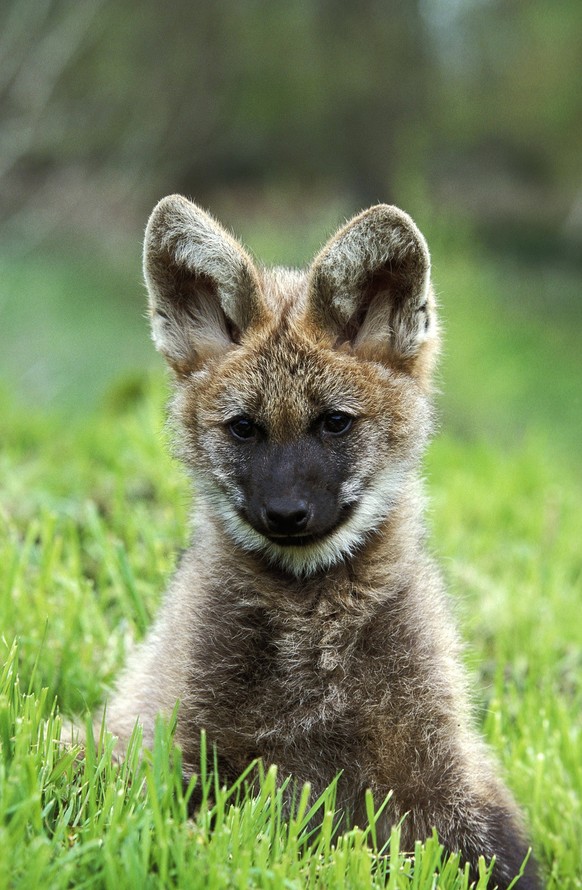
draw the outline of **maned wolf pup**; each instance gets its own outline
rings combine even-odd
[[[348,823],[365,825],[364,791],[369,787],[378,805],[394,791],[378,827],[381,840],[402,817],[405,850],[437,828],[441,841],[476,867],[478,856],[496,857],[495,882],[506,889],[528,853],[520,816],[481,739],[474,731],[459,650],[439,573],[426,551],[419,463],[431,429],[430,380],[439,338],[426,242],[410,217],[396,207],[377,205],[355,217],[330,240],[306,272],[260,269],[236,241],[207,214],[181,196],[170,196],[158,203],[147,225],[144,262],[154,342],[175,373],[175,391],[171,407],[180,455],[197,483],[196,531],[176,573],[154,627],[132,658],[108,708],[108,726],[125,744],[138,717],[150,746],[157,713],[169,714],[180,701],[176,736],[188,771],[198,771],[200,729],[218,746],[221,779],[229,783],[256,757],[311,785],[315,796],[341,771],[337,801]],[[531,859],[519,887],[540,888]]]

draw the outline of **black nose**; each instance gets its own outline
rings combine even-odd
[[[271,500],[263,507],[263,517],[266,528],[270,533],[281,535],[292,535],[300,533],[306,529],[310,519],[311,511],[308,503],[302,500],[280,498]]]

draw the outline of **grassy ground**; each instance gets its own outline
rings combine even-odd
[[[144,633],[187,532],[188,491],[184,476],[166,454],[163,431],[164,382],[160,370],[145,370],[149,354],[138,277],[119,268],[97,272],[79,259],[73,267],[54,257],[27,262],[7,257],[0,362],[7,385],[0,407],[0,857],[0,887],[313,887],[466,888],[469,882],[453,858],[439,868],[440,850],[435,839],[414,851],[398,852],[398,831],[393,834],[390,856],[379,856],[361,831],[332,840],[333,787],[320,803],[324,826],[317,837],[308,839],[304,798],[289,826],[283,824],[273,774],[266,775],[259,798],[245,800],[242,787],[216,792],[214,809],[186,820],[188,790],[181,789],[179,753],[170,753],[167,728],[161,726],[154,754],[139,766],[134,756],[120,769],[112,766],[107,739],[80,764],[53,743],[63,715],[93,710],[115,677],[130,642]],[[549,888],[582,888],[582,655],[580,522],[582,437],[580,315],[573,275],[497,264],[440,238],[435,249],[435,273],[447,331],[442,377],[443,430],[426,459],[432,540],[453,591],[475,681],[477,719],[502,762],[507,781],[523,806]],[[276,239],[258,231],[250,242],[263,257],[288,259]],[[204,794],[211,790],[212,778],[200,776]],[[26,377],[34,355],[38,370]],[[485,868],[478,888],[488,885]]]

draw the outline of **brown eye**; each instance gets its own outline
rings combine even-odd
[[[348,432],[352,426],[353,422],[353,417],[346,412],[329,412],[323,416],[321,428],[324,433],[336,436],[342,435]]]
[[[240,440],[248,440],[255,437],[257,429],[255,423],[247,417],[241,416],[231,421],[227,426],[234,437]]]

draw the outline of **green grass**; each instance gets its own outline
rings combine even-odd
[[[126,274],[117,269],[92,278],[84,293],[93,320],[87,329],[81,308],[62,322],[61,284],[72,299],[84,276],[56,260],[43,276],[41,260],[21,269],[13,258],[9,281],[16,296],[32,283],[37,288],[31,307],[6,300],[0,360],[10,393],[0,397],[0,860],[0,887],[205,887],[469,888],[455,858],[443,862],[436,839],[412,851],[400,851],[398,830],[382,855],[363,831],[333,837],[333,787],[319,803],[322,830],[310,838],[305,798],[298,799],[294,818],[285,824],[273,773],[265,775],[258,797],[246,795],[244,780],[234,789],[213,788],[211,775],[196,779],[207,803],[193,820],[186,818],[190,789],[182,789],[179,752],[171,750],[168,728],[160,725],[154,752],[140,763],[134,751],[122,767],[113,765],[107,737],[82,762],[56,745],[62,716],[94,710],[115,678],[130,642],[144,634],[188,531],[188,482],[167,454],[163,425],[164,382],[161,373],[144,370],[140,346],[121,351],[124,336],[150,350],[137,293],[121,311],[113,298]],[[435,274],[446,320],[441,409],[445,430],[433,444],[426,462],[432,543],[451,586],[475,683],[476,718],[501,761],[508,782],[524,809],[549,889],[582,888],[582,623],[579,619],[582,586],[580,384],[582,369],[576,326],[580,309],[565,297],[573,290],[573,278],[562,271],[537,284],[536,273],[512,268],[500,270],[466,246],[453,251],[444,243],[435,249]],[[30,334],[36,349],[46,348],[50,396],[34,391],[37,408],[14,395],[21,372],[3,347],[30,322],[38,306],[45,305],[40,332]],[[82,336],[85,359],[76,377],[70,377],[70,356],[58,357]],[[131,372],[120,378],[126,357]],[[477,887],[487,886],[485,869]]]

